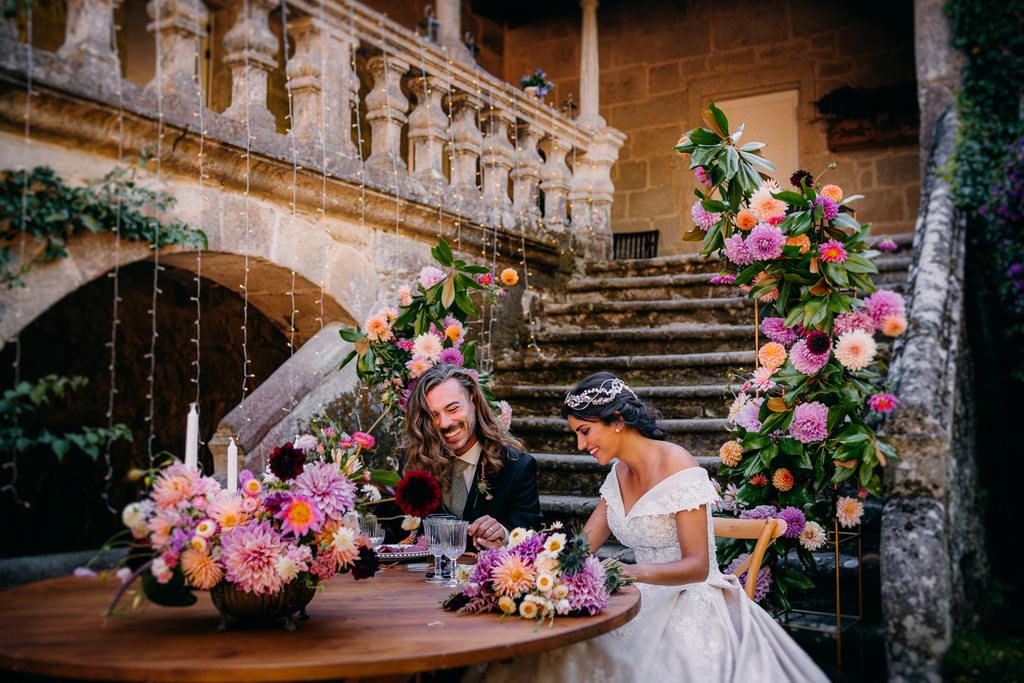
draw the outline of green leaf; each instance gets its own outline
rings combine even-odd
[[[779,191],[781,192],[771,193],[774,198],[779,199],[791,205],[796,206],[805,207],[808,203],[805,197],[801,194],[791,191]]]
[[[344,368],[352,359],[356,357],[357,353],[354,349],[348,353],[339,366],[339,370]]]
[[[709,108],[716,124],[717,124],[720,130],[728,133],[730,129],[727,118],[723,112],[712,102],[709,104]]]
[[[703,128],[696,128],[686,133],[692,143],[696,145],[716,145],[722,142],[722,138],[710,130]]]
[[[432,251],[434,258],[443,266],[448,267],[452,267],[453,263],[453,253],[448,243],[443,237],[439,237],[437,246]]]
[[[459,309],[467,316],[473,316],[477,315],[477,310],[466,292],[458,290],[455,293],[455,302]]]
[[[867,258],[860,254],[849,254],[845,263],[846,269],[852,273],[878,273],[877,266]]]
[[[455,299],[455,273],[451,273],[444,281],[441,296],[441,302],[445,309],[450,309]]]
[[[366,334],[360,328],[344,328],[339,331],[339,333],[342,339],[348,342],[355,343],[353,342],[364,340],[368,338]]]
[[[370,469],[370,481],[375,484],[382,486],[393,487],[401,480],[397,472],[392,470],[384,470]]]
[[[719,213],[725,211],[730,207],[718,200],[706,199],[701,202],[702,207],[707,211]]]

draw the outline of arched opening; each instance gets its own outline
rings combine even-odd
[[[32,504],[28,509],[18,506],[9,494],[0,498],[0,510],[10,529],[0,555],[5,557],[93,548],[122,528],[118,514],[110,513],[100,496],[109,484],[109,502],[117,509],[136,497],[143,483],[126,479],[130,469],[149,467],[149,449],[182,455],[187,410],[196,395],[194,334],[196,315],[194,273],[167,264],[159,274],[153,404],[153,440],[149,447],[149,388],[153,262],[143,261],[121,267],[118,277],[120,296],[116,360],[117,392],[113,412],[114,422],[124,422],[134,433],[133,444],[117,443],[112,450],[110,484],[104,457],[95,462],[81,452],[70,451],[60,463],[48,448],[18,454],[18,496]],[[39,416],[38,422],[54,430],[75,429],[79,426],[105,426],[110,386],[110,343],[113,306],[113,278],[99,277],[64,297],[27,326],[20,334],[20,373],[23,380],[34,381],[49,374],[86,376],[89,384]],[[212,435],[220,419],[242,400],[243,354],[243,301],[238,292],[204,276],[201,282],[200,351],[200,438],[205,443]],[[290,357],[287,321],[271,319],[250,301],[244,333],[250,372],[246,389],[251,392]],[[6,387],[13,384],[14,347],[10,344],[0,352],[0,360]],[[200,448],[200,462],[211,472],[210,452]]]

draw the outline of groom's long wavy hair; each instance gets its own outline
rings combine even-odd
[[[503,465],[500,455],[503,446],[511,446],[522,450],[522,444],[506,432],[496,418],[474,375],[464,367],[447,364],[437,364],[425,372],[419,377],[406,405],[405,440],[406,456],[404,466],[405,471],[421,469],[432,472],[444,486],[450,477],[450,469],[455,456],[445,443],[440,432],[435,425],[426,401],[426,394],[449,379],[455,379],[469,396],[475,413],[477,442],[481,445],[483,466],[487,476],[499,471]]]

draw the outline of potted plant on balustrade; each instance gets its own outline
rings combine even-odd
[[[756,323],[767,342],[758,345],[756,369],[744,382],[729,411],[733,438],[721,446],[718,479],[724,487],[720,511],[748,518],[782,518],[787,524],[785,536],[771,546],[758,580],[756,598],[789,610],[788,591],[813,587],[814,552],[822,548],[830,535],[835,543],[839,526],[850,530],[861,523],[863,498],[881,493],[881,469],[898,454],[877,432],[882,418],[897,407],[898,399],[885,391],[887,340],[901,335],[907,327],[903,298],[896,292],[876,289],[871,276],[879,271],[873,260],[879,253],[868,244],[870,225],[858,222],[850,205],[859,198],[800,169],[791,175],[792,190],[784,190],[767,174],[775,169],[762,155],[763,143],[742,141],[743,125],[731,133],[726,115],[712,103],[702,115],[706,125],[686,132],[674,148],[689,161],[701,184],[691,211],[696,226],[684,238],[703,241],[702,254],[718,256],[724,269],[711,282],[737,287],[754,301]],[[737,567],[751,542],[732,540],[721,543],[718,560]],[[792,553],[800,563],[789,562]]]
[[[521,77],[520,86],[523,87],[526,93],[542,101],[543,99],[554,87],[553,83],[547,80],[546,72],[537,67],[532,74],[525,74]]]

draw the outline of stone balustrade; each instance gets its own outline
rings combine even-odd
[[[156,73],[138,102],[159,95],[160,115],[168,124],[196,134],[198,102],[210,102],[197,81],[197,50],[215,8],[230,21],[217,53],[230,79],[230,101],[222,113],[204,110],[205,135],[273,157],[290,156],[309,172],[323,171],[408,201],[446,210],[462,219],[498,229],[569,232],[591,244],[590,254],[604,254],[610,241],[611,170],[626,136],[601,123],[580,124],[441,46],[432,43],[353,0],[286,0],[230,0],[210,9],[200,0],[150,0],[147,8],[156,45]],[[67,0],[66,41],[53,58],[70,62],[68,72],[78,67],[109,76],[118,72],[119,54],[110,46],[115,7],[124,0]],[[268,97],[269,79],[283,63],[291,102],[290,122],[273,113]],[[280,22],[283,11],[291,50],[286,56],[274,22]],[[68,79],[64,89],[86,90],[90,81]],[[4,64],[17,63],[24,46],[18,46]],[[0,34],[0,41],[12,46],[13,36]],[[128,92],[123,105],[131,110],[134,101]],[[46,84],[46,74],[36,74],[36,81]],[[105,93],[92,93],[93,98],[102,101]]]

